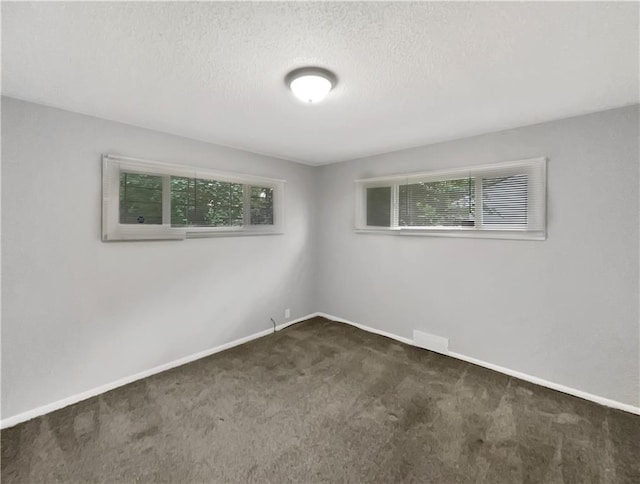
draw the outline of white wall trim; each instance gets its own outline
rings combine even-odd
[[[373,333],[387,337],[401,342],[413,346],[413,342],[411,339],[403,337],[381,330],[367,326],[357,323],[335,316],[320,312],[315,315],[337,322],[344,323],[358,328],[368,332]]]
[[[0,420],[0,429],[7,428],[101,394],[136,381],[194,361],[273,333],[273,329],[267,329],[257,333],[196,353],[184,357],[94,388],[4,419]],[[566,386],[480,360],[458,353],[449,351],[446,355],[526,381],[606,406],[631,413],[640,415],[640,408],[632,405],[623,403]],[[412,346],[416,346],[412,339],[407,338],[328,314],[320,312],[316,312],[276,326],[277,331],[299,322],[319,316],[329,320],[350,325],[365,331],[387,337]]]
[[[600,404],[609,407],[635,414],[640,415],[640,407],[634,406],[596,395],[580,390],[569,387],[514,370],[503,367],[455,352],[449,352],[448,355],[461,360],[480,366],[523,380],[561,392]]]
[[[449,351],[445,355],[499,372],[522,380],[587,400],[609,407],[635,414],[640,415],[640,407],[620,402],[573,388],[524,373],[487,362],[455,352]],[[320,316],[330,320],[347,324],[372,333],[379,334],[409,345],[416,346],[411,339],[403,337],[374,328],[357,323],[338,317],[324,313],[318,313],[314,316]]]
[[[192,354],[132,375],[65,398],[0,420],[0,429],[4,429],[49,413],[131,383],[194,361],[273,333],[273,328],[270,328],[197,353]],[[313,313],[276,326],[276,332],[296,323],[318,316],[320,313]]]

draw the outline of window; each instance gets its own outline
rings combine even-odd
[[[479,166],[453,170],[365,179],[356,181],[356,230],[363,232],[370,232],[423,235],[538,239],[546,239],[546,158]]]
[[[194,168],[132,159],[105,154],[103,161],[103,241],[125,240],[178,239],[227,235],[250,235],[282,233],[284,181],[280,180],[242,175],[221,173]]]

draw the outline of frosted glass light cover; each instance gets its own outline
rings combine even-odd
[[[324,100],[332,88],[332,83],[324,77],[317,75],[303,75],[292,80],[290,84],[290,88],[295,96],[302,101],[308,103],[314,103]]]

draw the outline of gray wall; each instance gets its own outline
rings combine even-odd
[[[10,99],[2,98],[2,413],[3,419],[270,327],[269,317],[282,321],[284,309],[290,306],[292,319],[318,310],[411,339],[413,328],[450,338],[450,350],[628,404],[639,405],[638,250],[638,116],[638,106],[315,168]],[[356,234],[353,229],[355,178],[549,156],[549,217],[547,241],[465,239]],[[286,234],[278,236],[234,237],[165,242],[100,242],[101,178],[100,155],[105,152],[286,179]]]
[[[314,251],[308,249],[312,236],[314,189],[311,167],[14,100],[2,98],[2,416],[5,418],[271,327],[270,316],[283,323],[285,308],[291,308],[291,320],[315,311]],[[286,179],[286,231],[285,235],[196,239],[182,241],[101,243],[101,153],[108,153]]]
[[[639,405],[639,322],[638,305],[639,195],[638,106],[584,116],[325,166],[319,169],[320,207],[318,307],[326,313],[411,339],[413,328],[450,338],[450,350],[494,364],[628,404]],[[354,232],[354,180],[358,178],[548,156],[548,241],[497,240],[358,234]]]

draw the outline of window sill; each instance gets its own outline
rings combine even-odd
[[[204,227],[190,228],[178,228],[174,227],[160,228],[163,226],[142,228],[134,227],[119,228],[112,233],[103,237],[103,241],[107,242],[118,241],[140,241],[181,240],[195,238],[229,237],[246,236],[273,235],[279,235],[284,234],[282,230],[277,228],[273,229],[242,229],[230,230],[223,228],[208,228]]]
[[[197,238],[228,237],[245,236],[283,235],[283,231],[277,230],[226,230],[217,230],[213,231],[209,230],[186,230],[186,239]]]
[[[472,238],[497,239],[530,240],[546,240],[546,233],[535,231],[509,230],[481,230],[464,228],[456,229],[435,229],[413,228],[388,228],[384,229],[366,228],[358,228],[354,231],[359,234],[376,234],[385,235],[445,237]]]

